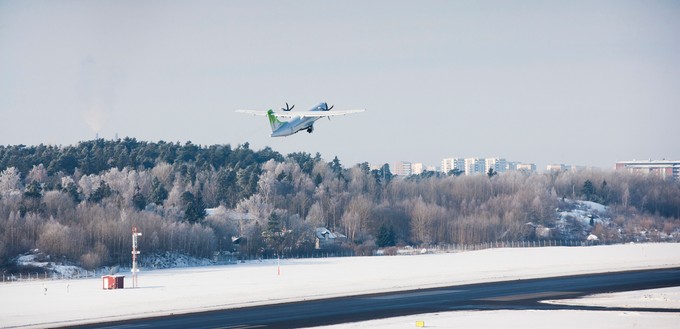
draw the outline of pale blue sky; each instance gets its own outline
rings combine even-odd
[[[347,167],[359,162],[382,163],[402,160],[437,165],[445,157],[499,156],[511,160],[537,163],[541,169],[550,162],[611,168],[616,160],[647,159],[680,159],[680,2],[670,1],[256,1],[0,1],[0,144],[72,144],[99,136],[105,138],[131,136],[140,140],[191,141],[196,144],[240,144],[248,141],[255,150],[267,145],[284,154],[297,151],[319,152],[329,161],[336,154]],[[266,119],[234,113],[235,109],[276,109],[288,102],[306,110],[322,100],[340,109],[366,108],[366,113],[318,121],[313,134],[304,133],[272,140]]]

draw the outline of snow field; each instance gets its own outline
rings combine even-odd
[[[355,329],[360,328],[383,329],[418,329],[415,322],[424,321],[424,328],[449,328],[453,329],[464,328],[487,329],[510,328],[533,329],[591,329],[634,329],[643,328],[666,329],[677,329],[680,322],[680,313],[615,312],[605,311],[581,311],[563,310],[547,311],[531,310],[523,311],[502,310],[498,311],[463,311],[425,314],[329,326],[323,328],[328,329]]]
[[[139,289],[102,290],[102,279],[90,279],[67,281],[37,281],[0,284],[0,327],[41,327],[93,322],[265,304],[349,295],[483,282],[599,272],[680,266],[680,244],[630,244],[626,245],[583,247],[555,247],[512,249],[491,249],[460,253],[399,256],[281,260],[281,275],[277,275],[277,260],[232,265],[144,271],[139,274]],[[132,282],[129,273],[119,273],[126,276],[125,283],[128,288]]]
[[[497,311],[461,311],[424,314],[330,326],[326,326],[327,329],[347,329],[364,328],[385,329],[416,328],[416,321],[422,321],[426,328],[470,328],[489,329],[502,327],[507,328],[540,329],[548,328],[555,329],[588,328],[606,329],[633,328],[677,328],[680,321],[680,312],[674,313],[629,312],[615,311],[588,311],[566,310],[549,311],[531,310],[520,311],[506,310]],[[572,299],[546,302],[558,304],[592,306],[642,308],[659,308],[680,309],[680,287],[645,290],[618,293],[593,295],[578,299]]]

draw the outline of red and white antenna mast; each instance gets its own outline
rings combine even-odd
[[[132,274],[133,288],[137,287],[138,285],[137,275],[139,271],[139,269],[137,265],[137,257],[140,253],[141,252],[136,249],[138,248],[137,237],[142,235],[142,233],[141,232],[137,232],[137,228],[133,226],[132,235]]]

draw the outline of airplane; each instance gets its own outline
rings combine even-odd
[[[322,117],[327,117],[336,116],[364,112],[364,109],[344,110],[338,110],[331,112],[330,111],[334,106],[329,107],[325,101],[305,112],[295,111],[291,111],[296,105],[290,107],[286,102],[286,107],[280,109],[284,112],[274,112],[271,108],[267,111],[257,110],[237,110],[236,112],[268,117],[272,131],[270,137],[278,137],[289,136],[305,129],[308,133],[312,133],[314,129],[314,123]],[[282,121],[278,119],[287,119],[287,121]]]

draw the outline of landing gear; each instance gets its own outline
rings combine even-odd
[[[313,126],[312,126],[308,128],[307,127],[307,132],[310,133],[312,133],[314,129],[313,130]]]

